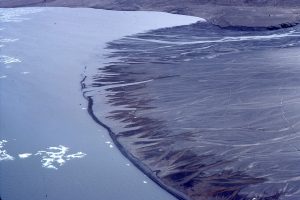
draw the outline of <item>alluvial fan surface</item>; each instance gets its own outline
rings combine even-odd
[[[95,116],[112,130],[116,140],[127,154],[137,160],[143,168],[151,171],[154,178],[158,180],[167,188],[172,188],[184,197],[195,200],[242,199],[284,199],[293,200],[300,199],[300,31],[299,27],[284,30],[252,32],[232,30],[223,30],[206,23],[197,23],[192,25],[156,30],[128,37],[112,42],[108,46],[107,65],[85,81],[86,86],[85,93],[93,102],[92,109]]]

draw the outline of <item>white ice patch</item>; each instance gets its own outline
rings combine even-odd
[[[24,159],[29,157],[33,154],[29,153],[22,153],[24,154],[20,154],[18,155],[20,159]]]
[[[67,158],[66,160],[74,159],[75,158],[83,158],[86,154],[82,152],[76,152],[78,153],[66,155],[66,159]]]
[[[113,142],[108,141],[104,142],[109,145],[110,148],[113,148],[114,147],[112,143]]]
[[[14,157],[10,156],[4,148],[5,144],[6,142],[7,144],[7,140],[0,140],[0,161],[7,160],[14,160]]]
[[[20,72],[25,75],[30,73],[31,72],[23,71],[25,72]]]
[[[0,79],[3,79],[8,77],[6,75],[2,75],[1,77],[0,75]]]
[[[67,161],[77,158],[82,158],[87,155],[86,154],[82,152],[78,152],[74,154],[72,154],[66,155],[66,154],[69,150],[70,149],[62,145],[57,146],[59,147],[51,147],[47,148],[47,151],[39,151],[34,155],[41,155],[42,157],[42,161],[41,159],[42,165],[43,167],[51,169],[58,169],[58,167],[63,165]]]
[[[15,58],[9,56],[1,55],[0,58],[0,63],[8,64],[13,63],[17,63],[22,62],[20,61],[22,60]]]
[[[1,8],[0,11],[0,22],[22,22],[22,21],[30,19],[30,18],[24,16],[26,15],[40,12],[44,9],[38,8],[15,8],[9,9],[11,8],[4,8],[6,9]]]

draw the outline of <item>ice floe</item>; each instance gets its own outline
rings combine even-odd
[[[0,58],[0,63],[8,64],[13,63],[17,63],[21,62],[21,60],[17,58],[12,57],[4,55],[1,55]]]
[[[113,142],[107,141],[106,140],[105,144],[108,144],[110,148],[113,148],[114,147],[112,143]]]
[[[69,152],[69,148],[62,145],[60,145],[56,147],[50,147],[46,149],[48,150],[43,151],[39,151],[34,155],[38,155],[42,156],[42,161],[41,159],[42,165],[43,167],[51,169],[59,169],[57,168],[65,164],[67,160],[68,161],[77,158],[82,158],[87,155],[86,154],[82,152],[78,152],[74,154],[69,154],[67,155],[68,150]]]
[[[9,142],[6,140],[0,140],[0,161],[7,160],[14,160],[14,157],[8,154],[6,150],[4,149],[5,143]]]
[[[24,159],[29,157],[33,154],[29,153],[23,153],[18,155],[20,159]]]
[[[38,151],[38,152],[34,154],[30,153],[22,153],[18,154],[19,159],[25,159],[31,156],[40,156],[42,157],[41,162],[43,167],[51,169],[57,169],[68,161],[77,158],[82,158],[87,155],[86,154],[82,152],[78,152],[73,154],[66,154],[69,150],[69,148],[62,145],[60,145],[56,147],[49,147],[45,150]],[[4,149],[5,143],[9,142],[6,140],[0,140],[0,161],[9,160],[14,160],[15,158],[7,153],[7,150]]]

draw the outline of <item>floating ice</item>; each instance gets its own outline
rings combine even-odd
[[[18,63],[22,61],[19,59],[4,55],[1,55],[0,58],[0,63],[8,64],[11,63]]]
[[[76,152],[78,153],[67,155],[66,157],[67,159],[65,160],[68,160],[76,158],[81,158],[85,156],[86,154],[82,152]]]
[[[8,77],[5,75],[1,76],[0,75],[0,79],[3,79]]]
[[[23,71],[25,72],[20,72],[25,75],[30,73],[31,72]]]
[[[145,184],[149,183],[147,181],[143,181],[144,185]]]
[[[108,141],[104,142],[109,145],[110,148],[113,148],[114,147],[112,143],[113,142]]]
[[[5,143],[7,143],[7,140],[0,140],[0,161],[7,160],[14,160],[14,157],[10,156],[4,148],[3,150]]]
[[[24,159],[29,157],[33,154],[29,153],[25,153],[17,155],[20,157],[18,158]]]
[[[42,161],[41,159],[42,165],[43,167],[51,169],[58,169],[58,167],[63,165],[67,161],[77,158],[82,158],[87,155],[86,154],[82,152],[78,152],[74,154],[72,154],[66,155],[66,154],[69,150],[69,148],[62,145],[57,146],[59,147],[50,147],[45,151],[39,151],[34,155],[41,155],[42,157]]]

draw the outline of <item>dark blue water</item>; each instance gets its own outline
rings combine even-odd
[[[205,22],[191,25],[157,30],[124,38],[109,44],[107,49],[111,52],[108,56],[112,61],[104,68],[99,68],[99,73],[87,78],[87,96],[93,100],[92,109],[97,118],[111,128],[116,141],[124,148],[124,152],[141,166],[153,178],[159,181],[163,187],[175,189],[176,193],[187,199],[200,200],[238,199],[249,200],[259,199],[270,200],[274,199],[295,200],[300,199],[300,26],[284,30],[252,32],[220,29]],[[103,104],[110,105],[109,109]]]

